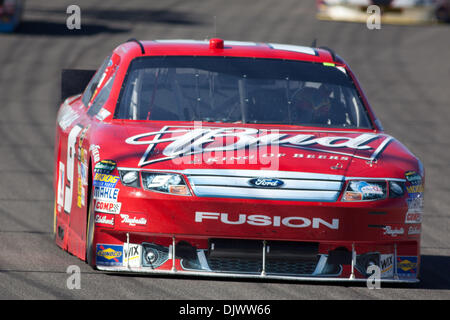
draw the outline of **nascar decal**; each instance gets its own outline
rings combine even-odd
[[[95,211],[100,212],[111,214],[119,214],[121,209],[121,205],[123,205],[119,202],[115,202],[99,200],[96,200],[95,205]]]
[[[252,128],[239,128],[187,127],[179,127],[165,126],[159,131],[139,134],[126,139],[126,143],[134,145],[149,145],[139,162],[139,166],[144,166],[152,163],[200,153],[242,150],[255,147],[259,148],[271,146],[280,146],[303,149],[356,157],[367,160],[374,160],[393,138],[387,136],[369,133],[331,136],[321,136],[309,133],[305,134],[300,131],[260,130]],[[151,160],[149,156],[155,148],[160,156]],[[365,151],[362,155],[355,155],[354,150]]]
[[[97,244],[96,249],[96,265],[113,266],[123,266],[123,246],[119,245]]]

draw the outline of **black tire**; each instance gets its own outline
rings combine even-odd
[[[94,205],[94,199],[92,189],[92,179],[89,175],[88,190],[88,200],[89,198],[87,212],[86,235],[86,261],[88,265],[95,269],[96,264],[95,263],[95,253],[94,236],[95,228]],[[90,171],[90,166],[89,167],[89,173]]]
[[[86,261],[91,267],[95,268],[95,249],[93,241],[95,225],[94,222],[94,213],[92,209],[92,205],[89,206],[88,219],[87,227],[86,240]]]

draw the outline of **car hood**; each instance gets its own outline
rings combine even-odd
[[[100,145],[101,159],[114,159],[118,167],[135,168],[154,170],[175,170],[179,171],[196,169],[229,170],[269,170],[291,172],[307,172],[356,176],[367,176],[369,171],[372,177],[403,176],[406,164],[408,169],[415,166],[415,158],[408,150],[391,136],[367,130],[345,130],[309,129],[297,126],[274,126],[250,124],[217,124],[177,123],[173,124],[145,122],[118,121],[115,123],[103,124],[96,135],[97,141],[92,143]]]

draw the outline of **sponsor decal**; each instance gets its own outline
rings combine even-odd
[[[120,189],[116,188],[100,187],[94,186],[94,199],[110,201],[116,202],[119,192]]]
[[[84,127],[79,136],[78,147],[78,160],[82,163],[87,163],[86,150],[82,148],[83,142],[86,135],[88,128],[89,130],[90,125]]]
[[[74,190],[77,187],[75,178],[75,174],[76,144],[77,138],[83,127],[76,125],[70,130],[67,140],[66,171],[66,177],[64,197],[64,211],[68,214],[70,214],[72,207],[72,201],[74,197]]]
[[[414,223],[421,223],[422,221],[422,213],[418,212],[412,212],[408,211],[406,214],[405,219],[405,223],[409,223],[407,224]]]
[[[121,203],[119,202],[112,202],[108,201],[96,200],[95,205],[95,211],[100,212],[111,214],[119,214],[121,209]]]
[[[88,168],[85,164],[81,163],[80,165],[80,169],[82,184],[85,186],[87,186],[88,182],[88,176],[87,174]]]
[[[93,185],[98,187],[102,187],[115,188],[118,181],[119,181],[119,177],[118,176],[108,175],[110,174],[95,173],[94,178]]]
[[[220,164],[227,164],[232,163],[243,164],[247,163],[251,164],[257,162],[258,157],[263,158],[273,158],[277,159],[286,157],[288,155],[284,153],[263,153],[259,155],[252,154],[248,155],[236,156],[222,156],[224,157],[217,156],[213,157],[207,156],[198,156],[194,155],[192,160],[187,161],[187,164],[199,164],[204,163],[209,164],[213,163]],[[343,156],[324,154],[296,153],[289,156],[294,159],[330,160],[345,161],[350,161],[350,156]]]
[[[99,152],[100,146],[96,145],[90,145],[89,149],[93,155],[94,163],[96,163],[100,161],[100,154]]]
[[[123,248],[123,266],[128,267],[141,267],[142,246],[138,244],[124,243]]]
[[[96,214],[95,217],[95,224],[104,227],[110,227],[108,228],[114,227],[114,215],[104,214]]]
[[[81,179],[82,178],[78,177],[78,182],[77,186],[78,184],[77,193],[77,205],[80,209],[82,206],[81,200],[82,190],[82,184]]]
[[[251,128],[229,128],[199,127],[165,126],[160,131],[138,134],[126,139],[126,143],[134,145],[149,145],[140,160],[138,166],[144,166],[156,162],[197,154],[209,152],[224,152],[254,148],[259,149],[270,146],[280,146],[341,155],[373,161],[392,139],[388,136],[370,133],[366,133],[352,136],[328,136],[322,137],[312,134],[298,133],[299,131],[262,130]],[[354,150],[366,151],[362,156],[354,154]],[[161,156],[149,159],[149,155],[160,154]],[[153,152],[155,148],[158,152]]]
[[[381,278],[392,278],[394,275],[394,258],[393,254],[381,254],[380,257]]]
[[[145,214],[125,214],[124,213],[120,214],[121,221],[119,222],[123,225],[126,225],[130,227],[142,226],[146,226],[147,224],[147,219]]]
[[[202,223],[206,220],[216,220],[222,223],[231,225],[235,225],[250,224],[248,225],[267,227],[267,226],[276,227],[303,228],[311,228],[315,229],[326,228],[333,230],[339,230],[339,219],[331,219],[331,221],[327,221],[321,218],[310,218],[294,216],[283,217],[279,216],[254,215],[240,214],[231,218],[227,213],[203,212],[195,212],[195,222]]]
[[[413,185],[418,185],[422,184],[422,179],[420,175],[414,171],[408,171],[405,173],[405,177],[408,182],[409,182]]]
[[[373,195],[384,195],[384,193],[382,189],[379,185],[374,184],[370,184],[364,181],[361,181],[359,189],[360,192],[364,194]]]
[[[102,121],[108,117],[111,113],[111,112],[106,109],[102,108],[98,113],[96,116],[97,119],[101,121]]]
[[[77,189],[77,205],[80,209],[83,205],[84,207],[85,202],[83,198],[84,194],[85,194],[83,191],[84,188],[83,187],[81,173],[81,166],[82,165],[78,164],[78,170]]]
[[[421,193],[425,190],[424,189],[423,185],[411,185],[406,187],[408,193],[412,194],[417,193]]]
[[[255,179],[251,179],[247,182],[251,185],[257,187],[276,188],[280,187],[285,184],[284,183],[282,180],[270,178],[253,178]]]
[[[409,226],[408,231],[408,235],[417,235],[421,234],[421,226],[419,225],[412,225],[414,226]]]
[[[119,245],[97,244],[96,249],[96,265],[113,266],[123,266],[123,246]]]
[[[406,189],[408,193],[407,203],[408,207],[408,212],[406,218],[406,223],[417,223],[421,222],[421,217],[421,213],[423,213],[424,205],[424,190],[423,181],[420,175],[414,171],[408,171],[405,173],[406,183]],[[420,215],[410,215],[413,213],[419,213]],[[411,218],[411,216],[415,217],[415,219]]]
[[[112,160],[102,160],[95,165],[94,170],[95,173],[108,174],[112,172],[116,167],[116,162]]]
[[[64,163],[60,162],[59,163],[59,170],[58,181],[57,198],[57,202],[58,208],[62,207],[64,204],[64,197],[65,177],[65,168]]]
[[[389,235],[393,237],[396,237],[398,235],[403,235],[404,233],[404,229],[402,228],[393,228],[390,226],[385,226],[383,230],[384,230],[384,235]]]
[[[81,116],[67,104],[64,104],[60,113],[60,116],[58,120],[58,123],[61,128],[61,129],[65,131],[68,127],[70,127],[73,122]]]
[[[417,267],[418,261],[417,256],[400,256],[398,257],[397,258],[397,274],[401,277],[415,277],[417,272]]]
[[[410,196],[407,200],[408,210],[408,212],[411,212],[422,213],[423,211],[424,206],[422,194],[421,194],[414,197]]]

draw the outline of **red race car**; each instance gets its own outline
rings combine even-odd
[[[62,83],[62,104],[57,116],[54,173],[55,203],[54,218],[56,244],[97,269],[108,271],[303,280],[342,280],[365,281],[374,277],[387,282],[417,282],[419,273],[421,224],[423,209],[424,169],[420,161],[398,141],[384,132],[368,103],[354,75],[344,60],[330,49],[279,44],[227,41],[215,38],[208,41],[179,40],[140,41],[133,39],[120,45],[106,58],[98,71],[64,69]]]

